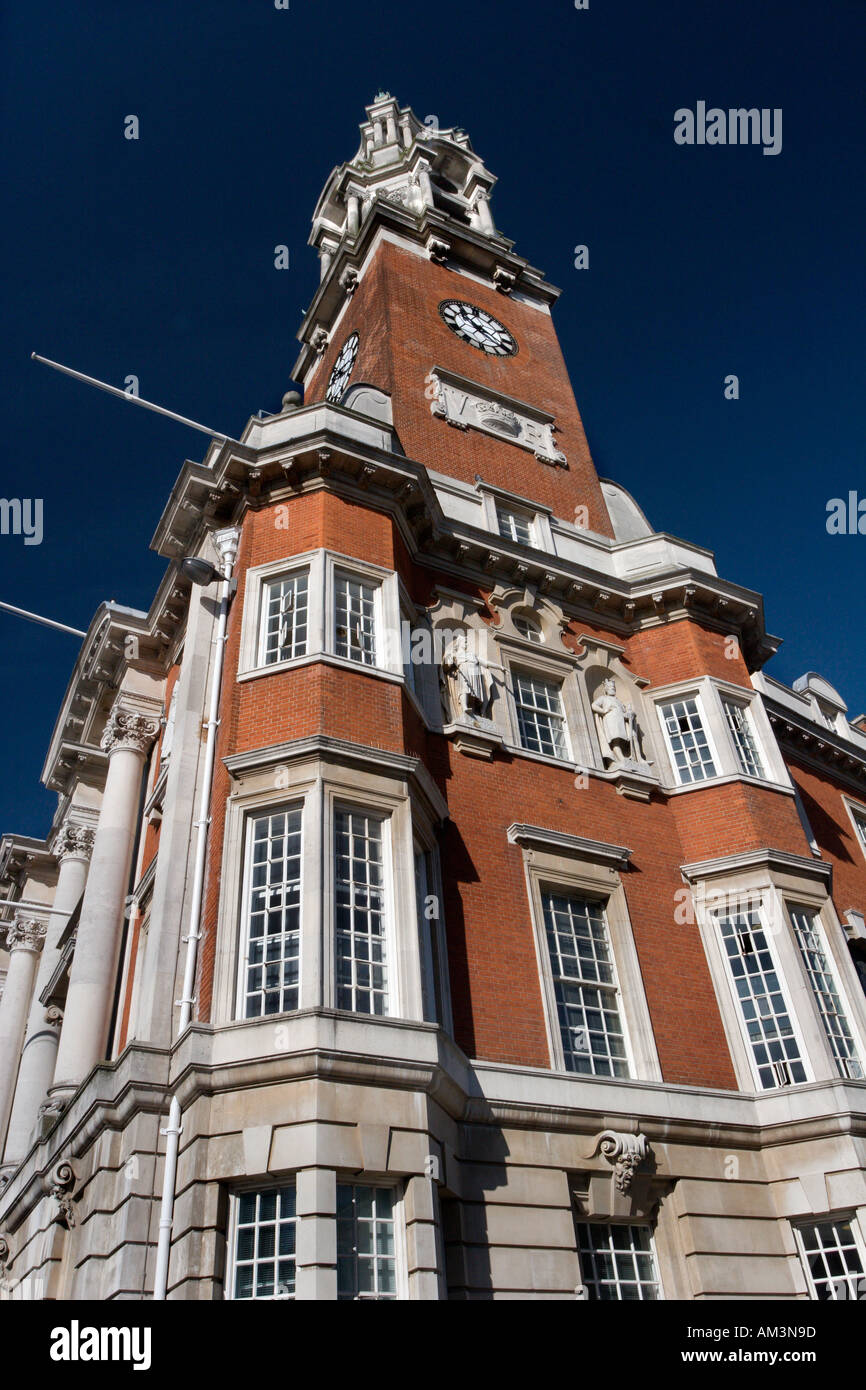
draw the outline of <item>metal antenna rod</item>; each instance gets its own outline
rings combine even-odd
[[[231,437],[202,425],[186,417],[132,394],[32,352],[31,359],[53,368],[75,379],[92,385],[127,402],[136,404],[194,429],[210,437],[229,443],[241,443]]]
[[[4,602],[0,602],[0,609],[7,611],[37,623],[81,637],[86,637],[86,632],[50,619],[41,616],[31,612]]]

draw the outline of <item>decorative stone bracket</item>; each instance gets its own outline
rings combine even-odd
[[[615,1220],[654,1220],[659,1201],[672,1189],[673,1179],[656,1175],[654,1154],[644,1134],[606,1130],[598,1135],[588,1159],[603,1157],[613,1170],[610,1176],[598,1170],[583,1171],[575,1176],[572,1186],[573,1201],[582,1219]]]
[[[43,1178],[43,1188],[57,1203],[57,1211],[54,1219],[69,1230],[76,1226],[76,1213],[74,1205],[74,1190],[77,1180],[77,1175],[70,1159],[60,1159]]]
[[[629,1193],[636,1171],[649,1155],[649,1146],[645,1136],[641,1134],[624,1133],[607,1130],[599,1135],[593,1155],[602,1154],[614,1168],[613,1180],[618,1190],[624,1194]]]

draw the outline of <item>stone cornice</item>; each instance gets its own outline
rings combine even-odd
[[[354,764],[392,776],[416,780],[438,819],[445,820],[449,814],[447,804],[421,758],[412,754],[405,754],[320,734],[312,735],[227,756],[222,760],[232,777],[236,778],[260,769],[309,758],[330,759],[343,764]]]
[[[44,1138],[35,1144],[0,1195],[0,1225],[13,1234],[44,1195],[46,1181],[58,1159],[72,1160],[86,1153],[101,1132],[123,1129],[139,1113],[164,1114],[172,1086],[186,1111],[196,1097],[238,1093],[294,1080],[385,1086],[427,1094],[455,1122],[508,1126],[593,1137],[608,1129],[642,1133],[676,1177],[675,1145],[757,1149],[823,1139],[866,1138],[866,1083],[835,1080],[758,1094],[634,1080],[617,1081],[486,1062],[471,1062],[447,1036],[431,1025],[386,1019],[371,1020],[320,1010],[279,1017],[286,1028],[298,1031],[298,1045],[273,1052],[272,1023],[236,1023],[219,1030],[202,1023],[193,1024],[172,1052],[136,1042],[127,1047],[118,1059],[95,1068]],[[233,1034],[248,1046],[226,1053]],[[367,1033],[375,1028],[377,1043],[371,1050]]]
[[[508,827],[507,836],[509,843],[536,850],[552,850],[584,859],[595,859],[617,868],[625,868],[632,853],[628,848],[527,824],[514,823]]]
[[[320,284],[297,333],[302,345],[291,371],[293,380],[301,380],[317,356],[312,341],[317,328],[329,329],[346,298],[346,270],[361,272],[373,249],[378,233],[386,229],[418,247],[419,252],[428,255],[431,239],[438,239],[445,245],[449,261],[459,263],[493,283],[497,270],[512,278],[512,292],[526,292],[550,307],[562,292],[546,280],[543,273],[513,251],[511,242],[497,234],[491,236],[462,224],[441,210],[427,207],[419,216],[383,198],[375,198],[354,239],[345,237],[336,249],[328,272]]]
[[[832,865],[827,862],[771,848],[762,848],[703,861],[698,861],[682,865],[681,872],[689,882],[715,877],[741,874],[757,868],[765,867],[772,872],[795,874],[821,880],[828,885],[832,878]]]
[[[424,467],[382,445],[385,431],[341,408],[318,404],[269,421],[253,423],[265,433],[271,423],[280,430],[273,443],[261,448],[247,477],[231,483],[225,518],[239,521],[246,509],[287,502],[300,493],[322,488],[392,513],[415,563],[490,589],[495,585],[532,584],[559,602],[570,619],[597,623],[622,634],[692,617],[713,630],[737,633],[752,667],[760,666],[779,644],[764,631],[762,598],[757,593],[708,573],[699,564],[673,563],[668,571],[641,576],[630,581],[577,562],[522,546],[481,528],[446,517]],[[196,548],[208,524],[206,500],[189,474],[190,495],[182,513],[183,534],[171,533],[175,554]],[[221,466],[229,466],[225,445],[215,451],[215,480]],[[153,543],[161,548],[166,529],[162,526]]]
[[[866,783],[866,753],[853,743],[846,740],[837,733],[822,726],[805,715],[799,716],[764,691],[762,695],[770,722],[780,744],[787,745],[797,759],[823,772],[829,771],[834,776],[847,782],[863,796]]]

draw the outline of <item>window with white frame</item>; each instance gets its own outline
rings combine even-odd
[[[794,1227],[812,1299],[822,1301],[861,1300],[866,1292],[863,1251],[853,1228],[851,1219],[836,1218]]]
[[[376,620],[377,594],[378,586],[357,576],[338,571],[334,575],[334,649],[336,655],[369,666],[377,665]]]
[[[685,696],[659,705],[660,716],[678,781],[682,784],[688,784],[716,776],[716,768],[697,698],[693,696]]]
[[[418,912],[424,1009],[425,1020],[444,1025],[446,1018],[445,994],[446,978],[440,892],[436,861],[433,851],[416,845],[414,858],[416,893]]]
[[[538,623],[526,616],[518,614],[513,617],[513,626],[520,636],[537,645],[541,645],[544,639],[542,630]]]
[[[231,1297],[235,1299],[292,1299],[295,1294],[296,1266],[296,1190],[293,1183],[280,1188],[238,1193],[234,1202],[234,1237],[233,1241]]]
[[[337,1300],[396,1300],[398,1296],[396,1193],[392,1187],[337,1183]]]
[[[807,908],[789,906],[788,910],[797,943],[822,1022],[839,1074],[844,1078],[863,1079],[863,1069],[844,1005],[841,998],[817,913]]]
[[[239,1012],[243,1018],[254,1018],[297,1009],[299,1001],[301,866],[301,808],[284,808],[250,818],[248,827],[244,935],[244,948],[241,959]]]
[[[337,810],[334,821],[335,863],[335,1004],[337,1008],[365,1014],[386,1015],[388,1011],[387,925],[384,874],[385,824],[381,818],[359,810]]]
[[[577,1222],[576,1226],[581,1278],[589,1301],[655,1301],[661,1299],[660,1285],[651,1231],[647,1225],[611,1224],[596,1222]]]
[[[515,671],[513,676],[515,701],[520,742],[521,746],[529,751],[559,758],[565,758],[569,756],[560,687],[557,683],[527,672]]]
[[[861,811],[851,807],[851,814],[862,848],[866,853],[866,810]]]
[[[309,577],[308,571],[304,570],[276,578],[263,585],[260,632],[259,664],[268,665],[306,655],[307,649]]]
[[[608,927],[602,902],[576,893],[544,891],[542,895],[543,912],[565,1068],[573,1072],[593,1075],[627,1077],[629,1073],[624,1032],[619,1005],[619,994]]]
[[[532,518],[527,514],[502,505],[497,505],[496,510],[497,522],[500,535],[518,543],[530,546],[533,542]]]
[[[757,742],[752,725],[749,712],[744,705],[723,695],[722,703],[728,728],[731,735],[740,769],[746,775],[761,778],[765,775]]]
[[[767,935],[760,913],[752,906],[716,916],[738,1005],[761,1088],[768,1089],[805,1082],[807,1078],[789,1007],[779,974],[770,951]]]

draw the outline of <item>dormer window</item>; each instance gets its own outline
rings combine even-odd
[[[519,544],[528,545],[533,545],[533,530],[532,519],[529,514],[501,505],[497,505],[496,511],[499,534]]]

